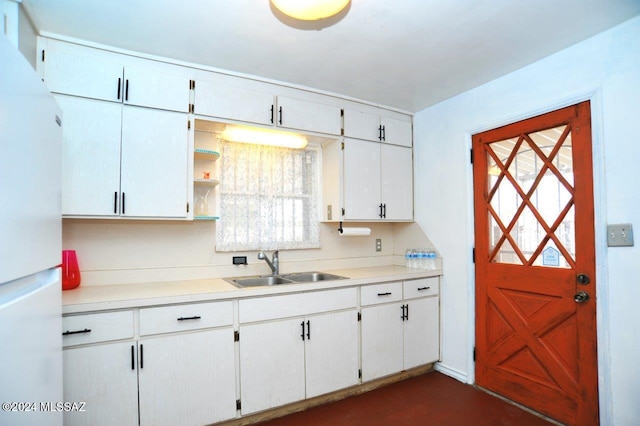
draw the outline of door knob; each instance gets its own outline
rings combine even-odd
[[[590,283],[590,279],[588,275],[582,273],[577,275],[576,279],[579,284],[586,285]]]
[[[589,296],[586,292],[582,291],[578,291],[574,296],[574,301],[577,303],[583,303],[589,300]]]

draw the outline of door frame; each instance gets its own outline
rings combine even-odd
[[[587,100],[591,102],[591,113],[594,203],[595,249],[596,279],[596,316],[597,358],[600,420],[602,424],[611,424],[613,420],[609,344],[610,331],[609,286],[607,269],[606,206],[606,199],[603,134],[602,93],[600,88],[586,92],[582,92],[567,98],[563,98],[524,113],[505,116],[493,122],[466,131],[466,147],[469,153],[472,148],[472,135],[571,106]],[[476,384],[474,352],[475,344],[476,287],[475,264],[469,255],[467,287],[468,305],[468,328],[469,344],[467,360],[467,382]],[[473,165],[470,163],[467,169],[467,203],[468,249],[470,254],[475,246],[475,227],[473,179]]]

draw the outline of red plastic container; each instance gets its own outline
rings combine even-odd
[[[75,250],[62,250],[62,263],[61,265],[62,269],[61,273],[62,277],[62,290],[68,290],[76,288],[80,285],[81,279],[76,252]]]

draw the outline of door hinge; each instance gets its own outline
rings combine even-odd
[[[234,331],[234,342],[239,342],[240,338],[239,331]]]
[[[43,49],[42,52],[41,61],[44,62],[45,60],[45,49]]]
[[[360,368],[358,371],[358,378],[361,379],[362,377],[362,371]]]
[[[470,163],[473,164],[474,162],[474,160],[473,149],[470,149]]]
[[[475,265],[476,262],[476,259],[475,246],[472,250],[472,261]]]
[[[186,212],[189,213],[190,204],[191,203],[187,202],[186,207]]]
[[[361,312],[358,312],[357,315],[357,321],[361,321]]]
[[[237,400],[236,401],[236,410],[241,410],[241,400],[239,399]]]
[[[341,142],[341,150],[344,150],[345,146],[344,142]]]
[[[195,80],[190,80],[189,87],[189,89],[195,89]]]
[[[194,113],[194,104],[192,104],[190,103],[188,108],[188,112],[190,113]]]
[[[476,349],[474,346],[473,351],[473,360],[475,363],[476,359]]]

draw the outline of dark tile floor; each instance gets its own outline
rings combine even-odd
[[[364,425],[368,426],[383,425],[441,425],[445,426],[484,425],[488,426],[503,425],[523,426],[550,425],[547,421],[491,395],[437,372],[432,372],[389,385],[379,389],[276,419],[260,423],[261,426],[309,426],[320,425],[343,426]]]

